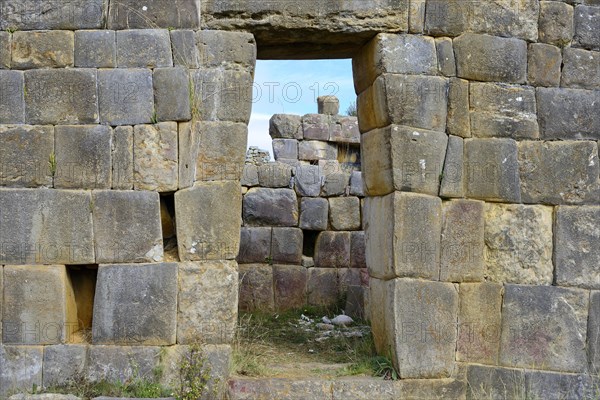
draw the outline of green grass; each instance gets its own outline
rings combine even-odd
[[[41,393],[71,394],[84,399],[89,399],[100,396],[117,397],[150,398],[169,397],[173,392],[156,383],[145,379],[133,379],[124,383],[118,382],[110,382],[105,380],[97,382],[90,382],[82,378],[80,379],[75,379],[65,385],[45,388]]]

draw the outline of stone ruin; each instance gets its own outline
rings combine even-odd
[[[3,0],[0,4],[0,238],[2,341],[0,348],[0,396],[59,383],[73,376],[124,381],[133,375],[132,362],[148,375],[160,364],[165,385],[176,379],[178,361],[195,341],[203,342],[215,376],[226,380],[238,306],[238,256],[242,208],[242,180],[255,60],[263,59],[353,58],[365,199],[363,217],[369,274],[370,316],[377,350],[392,359],[400,381],[341,382],[250,381],[230,386],[233,398],[555,398],[598,398],[600,356],[600,202],[598,144],[600,137],[600,7],[596,0],[343,0],[339,1],[229,0],[73,0],[69,1]],[[175,219],[177,252],[172,263],[165,255],[161,214]]]

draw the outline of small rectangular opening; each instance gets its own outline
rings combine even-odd
[[[317,237],[320,232],[318,231],[307,230],[303,230],[303,256],[310,257],[314,257]]]
[[[91,337],[93,318],[94,299],[98,272],[98,265],[69,265],[67,268],[67,275],[72,287],[74,296],[78,326],[76,331],[71,337],[71,342],[80,343],[91,343]]]
[[[160,207],[162,231],[163,238],[164,258],[165,262],[175,262],[179,261],[176,231],[175,208],[174,193],[169,193],[167,194],[161,194],[160,199]]]

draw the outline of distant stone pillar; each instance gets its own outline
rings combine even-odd
[[[335,96],[321,96],[317,98],[318,108],[318,114],[336,115],[340,114],[339,113],[339,99]]]

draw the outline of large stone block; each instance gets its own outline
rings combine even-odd
[[[198,0],[153,1],[152,3],[142,4],[135,0],[122,0],[110,6],[108,18],[108,25],[110,29],[128,29],[151,28],[200,28],[200,5]]]
[[[460,307],[458,317],[458,326],[459,332],[456,357],[457,361],[496,365],[498,361],[501,329],[501,317],[503,284],[485,282],[483,283],[464,283],[460,285],[459,291]]]
[[[296,168],[294,180],[296,193],[300,196],[318,197],[320,193],[322,184],[321,173],[319,166],[313,165],[301,165]]]
[[[553,88],[537,88],[538,117],[541,130],[541,138],[546,139],[589,139],[596,140],[600,139],[600,114],[596,112],[597,106],[600,102],[600,91],[594,91],[575,89]]]
[[[589,289],[600,289],[600,250],[597,245],[600,238],[600,206],[582,206],[574,207],[562,206],[556,208],[554,231],[554,261],[556,270],[555,274],[556,284],[563,286],[576,286]]]
[[[24,266],[4,266],[4,285],[2,323],[3,344],[28,344],[35,345],[63,343],[73,339],[74,332],[78,330],[78,322],[74,294],[64,266]]]
[[[0,172],[0,186],[23,187],[52,186],[52,173],[49,163],[51,156],[54,151],[54,132],[52,126],[13,125],[15,126],[0,126]]]
[[[470,83],[471,131],[473,137],[509,137],[517,139],[528,138],[538,138],[539,132],[536,111],[535,89],[519,86],[509,86],[486,83]]]
[[[15,392],[28,391],[35,387],[41,387],[42,383],[43,361],[44,346],[11,346],[5,345],[0,347],[0,365],[2,365],[2,369],[0,369],[0,396],[7,397]]]
[[[145,191],[94,191],[92,195],[92,210],[94,222],[94,240],[96,248],[96,263],[159,262],[163,260],[163,248],[159,198],[157,193]]]
[[[44,387],[54,387],[67,384],[84,375],[87,358],[87,345],[54,345],[44,347],[43,364],[43,383]]]
[[[290,189],[251,188],[245,195],[243,201],[243,220],[245,225],[264,226],[297,226],[298,222],[298,204],[295,192]]]
[[[454,47],[457,65],[457,76],[464,79],[483,81],[495,81],[509,83],[525,83],[527,76],[527,43],[522,40],[511,38],[503,38],[494,36],[465,33],[454,40]]]
[[[565,2],[551,1],[540,1],[539,32],[539,41],[545,43],[563,47],[569,44],[573,38],[574,32],[574,11],[573,6]]]
[[[560,84],[562,61],[562,56],[560,48],[551,45],[540,43],[531,43],[528,49],[528,83],[537,87],[558,87]],[[557,2],[543,2],[550,3],[563,4]]]
[[[306,161],[331,160],[336,160],[338,152],[337,151],[337,147],[333,144],[325,141],[309,140],[299,142],[298,151],[298,159]]]
[[[448,100],[447,125],[447,129],[449,134],[465,138],[467,137],[471,137],[470,126],[469,105],[469,81],[452,77],[449,81]]]
[[[170,345],[175,343],[176,337],[176,322],[178,285],[177,280],[177,263],[161,263],[157,264],[133,264],[99,265],[94,304],[93,327],[92,333],[94,344]]]
[[[8,0],[3,2],[1,6],[0,29],[5,30],[11,29],[28,30],[43,30],[62,29],[66,30],[89,29],[99,29],[103,27],[105,11],[108,5],[104,0],[75,0],[67,2],[55,0],[40,2],[36,0]]]
[[[486,279],[494,282],[515,283],[538,285],[551,285],[553,278],[552,249],[552,207],[486,203],[485,208],[485,238],[486,252],[485,262],[486,270],[485,275]]]
[[[600,291],[592,291],[590,297],[590,305],[587,336],[588,343],[587,350],[589,369],[592,372],[596,374],[600,373]]]
[[[112,68],[116,67],[116,39],[115,32],[108,30],[80,30],[75,32],[74,43],[74,65],[77,67],[100,68]]]
[[[11,33],[2,31],[0,34],[0,69],[6,69],[10,68],[11,60]]]
[[[101,123],[112,125],[130,125],[152,123],[154,110],[152,75],[152,71],[148,69],[111,69],[98,71],[98,88],[100,117]]]
[[[318,306],[331,306],[337,304],[341,298],[341,288],[339,276],[339,269],[335,268],[308,268],[308,277],[306,286],[307,294],[307,301],[309,305]]]
[[[164,192],[177,190],[178,186],[178,127],[176,122],[161,122],[153,125],[136,125],[134,128],[134,186],[136,190],[150,190]]]
[[[307,301],[307,289],[308,269],[302,266],[282,265],[273,265],[273,281],[275,304],[276,310],[297,309],[304,307]]]
[[[438,64],[438,71],[443,75],[449,77],[456,77],[456,64],[454,52],[452,39],[448,38],[437,38],[435,39]]]
[[[17,124],[25,122],[24,77],[23,72],[15,71],[6,71],[0,70],[0,123]]]
[[[271,118],[269,124],[269,133],[272,139],[276,139],[280,138],[285,139],[303,139],[302,118],[301,116],[285,114],[274,114]]]
[[[112,188],[119,190],[128,190],[133,189],[134,163],[134,140],[133,135],[134,129],[130,126],[119,126],[114,128],[112,140]]]
[[[253,71],[256,61],[256,43],[252,34],[244,32],[231,32],[212,30],[202,30],[197,32],[197,46],[199,50],[201,64],[206,67],[221,67],[235,69],[239,68]]]
[[[156,117],[158,121],[185,121],[191,119],[190,88],[188,73],[186,69],[182,68],[155,68],[153,74],[154,96],[155,101]]]
[[[513,369],[479,365],[468,365],[466,375],[468,390],[467,395],[467,399],[472,400],[485,398],[494,399],[509,399],[526,398],[527,394],[525,383],[526,382],[525,373],[522,369]]]
[[[317,98],[318,108],[318,113],[328,115],[335,115],[334,116],[339,114],[339,99],[335,96],[324,95],[326,96],[320,96]]]
[[[600,9],[597,3],[590,3],[590,6],[584,5],[579,5],[575,8],[574,17],[574,26],[575,32],[574,41],[576,45],[587,49],[600,51]]]
[[[310,230],[323,231],[327,229],[328,223],[328,218],[329,204],[327,199],[319,198],[302,198],[300,204],[300,211],[299,226],[301,229]]]
[[[398,389],[401,394],[400,397],[410,399],[440,399],[447,398],[462,399],[466,397],[467,383],[461,378],[427,379],[412,379],[400,380],[397,384]]]
[[[209,344],[229,343],[233,339],[237,322],[238,296],[238,276],[237,265],[235,261],[210,261],[206,262],[188,262],[179,264],[179,284],[178,307],[177,344],[192,344],[197,341]]]
[[[82,124],[98,122],[98,98],[96,89],[97,81],[97,72],[93,69],[74,69],[53,69],[31,70],[25,71],[25,106],[26,122],[33,124]]]
[[[531,398],[550,399],[554,400],[565,399],[592,399],[598,396],[598,378],[593,376],[577,374],[570,374],[539,371],[526,371],[525,376],[526,397]]]
[[[600,52],[596,52],[572,48],[567,48],[564,50],[562,76],[561,87],[589,89],[600,89]]]
[[[367,193],[372,196],[384,195],[395,190],[437,195],[439,191],[440,179],[447,148],[448,138],[445,133],[411,128],[402,126],[392,125],[385,128],[371,131],[362,135],[361,151],[364,181]]]
[[[273,268],[271,264],[241,264],[239,267],[239,309],[243,311],[250,312],[260,311],[267,312],[274,310]]]
[[[165,29],[134,29],[132,30],[118,30],[116,34],[117,66],[121,68],[146,68],[169,67],[173,66],[172,55],[169,32]]]
[[[240,182],[242,186],[251,187],[259,185],[258,176],[258,166],[251,164],[244,164],[241,178]]]
[[[89,192],[77,191],[50,190],[0,189],[0,243],[2,247],[0,254],[0,264],[95,264],[94,243],[92,231],[91,196]]]
[[[440,198],[419,194],[395,192],[382,197],[371,197],[366,199],[364,211],[366,241],[367,245],[366,254],[370,276],[381,279],[387,279],[397,277],[415,277],[429,279],[439,279],[440,265],[440,250],[442,203]]]
[[[177,232],[180,260],[211,260],[235,259],[239,251],[242,201],[239,183],[232,181],[199,182],[194,187],[179,191],[175,195],[175,205],[177,225]]]
[[[315,246],[315,255],[314,259],[316,268],[341,268],[350,266],[350,232],[340,232],[327,231],[319,233]]]
[[[328,141],[336,125],[331,115],[325,115],[320,113],[318,114],[307,114],[302,117],[303,138],[306,140],[313,140]],[[338,130],[341,127],[337,126]]]
[[[483,280],[484,274],[484,202],[472,200],[454,200],[449,202],[444,202],[442,209],[441,258],[440,280],[454,282],[478,282]]]
[[[175,66],[181,66],[192,69],[196,69],[200,67],[200,58],[198,49],[196,45],[196,31],[189,29],[175,29],[170,31],[170,36],[173,55],[173,62]]]
[[[156,346],[90,346],[89,351],[89,355],[85,378],[91,382],[97,382],[104,381],[122,383],[135,379],[150,381],[154,381],[154,373],[159,364],[161,348]]]
[[[336,128],[332,129],[330,133],[329,141],[340,143],[360,143],[360,132],[357,117],[345,116],[336,116],[336,122],[337,124]],[[337,127],[339,125],[339,130]]]
[[[596,143],[591,141],[573,141],[555,142],[523,141],[519,144],[519,160],[522,201],[528,203],[563,204],[597,203],[600,198],[600,183],[599,176],[600,170],[598,158],[598,147]]]
[[[296,228],[278,227],[274,227],[272,231],[272,245],[271,256],[273,262],[283,264],[291,264],[300,265],[302,260],[303,242],[303,233],[301,229]]]
[[[73,125],[69,126],[55,126],[55,160],[56,170],[54,176],[54,187],[69,189],[110,189],[112,172],[111,154],[112,144],[112,131],[110,127],[101,125],[94,125],[84,126]]]
[[[460,198],[465,196],[466,184],[466,177],[464,161],[464,140],[459,137],[450,135],[448,138],[448,144],[444,161],[442,175],[440,181],[440,188],[439,195],[442,197],[456,197]]]
[[[351,232],[350,259],[350,268],[367,268],[366,257],[366,244],[364,231],[359,231],[357,232]]]
[[[344,230],[358,230],[361,226],[360,201],[358,197],[335,197],[329,199],[329,217],[331,226],[333,230],[341,231]]]
[[[341,172],[339,166],[336,161],[336,166],[333,171],[329,172],[327,167],[320,167],[322,176],[324,176],[320,195],[324,197],[336,196],[340,196],[345,195],[347,191],[350,178],[350,173],[342,171]]]
[[[467,176],[467,197],[492,201],[521,202],[519,170],[517,151],[517,142],[512,139],[504,139],[487,138],[483,139],[465,139],[465,164]]]
[[[272,231],[272,227],[241,227],[240,244],[240,249],[237,258],[238,263],[266,263],[271,257]]]
[[[365,196],[363,176],[361,171],[352,171],[350,176],[350,180],[349,195],[363,197]]]
[[[13,33],[12,38],[12,59],[11,68],[16,69],[57,68],[72,67],[74,63],[74,33],[70,31],[60,31],[18,31]]]
[[[294,139],[272,139],[273,152],[275,160],[284,159],[291,159],[293,160],[298,159],[298,141]]]
[[[263,379],[245,378],[237,378],[231,381],[228,391],[231,398],[240,400],[273,399],[300,400],[308,399],[319,400],[328,400],[332,399],[332,381],[328,379],[318,378],[295,378],[267,378]]]
[[[261,187],[274,188],[285,188],[290,187],[290,183],[292,178],[292,167],[287,164],[279,162],[270,162],[259,166],[258,167],[258,172],[259,184]]]
[[[506,285],[502,313],[502,328],[500,358],[500,364],[505,366],[529,368],[538,368],[543,365],[546,370],[570,372],[583,372],[586,368],[586,336],[589,299],[589,292],[577,289],[570,289],[552,286],[534,286]]]

